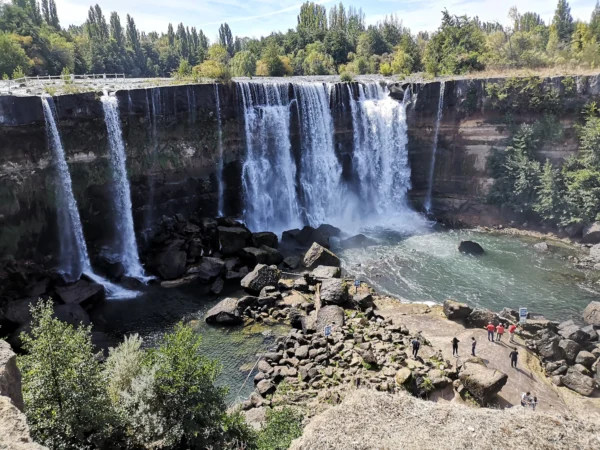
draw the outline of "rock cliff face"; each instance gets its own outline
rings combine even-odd
[[[207,216],[217,213],[217,171],[219,158],[215,85],[190,85],[118,91],[123,136],[126,144],[135,222],[139,236],[162,215],[199,211]],[[485,199],[493,180],[487,165],[493,148],[503,149],[508,133],[504,114],[490,107],[486,87],[503,80],[446,80],[433,189],[433,214],[451,223],[478,224],[502,223],[515,219],[512,214],[487,204]],[[40,98],[1,96],[0,104],[0,255],[39,259],[57,252],[56,214],[54,198],[56,179],[47,142]],[[93,255],[114,238],[116,231],[111,226],[113,185],[109,168],[107,134],[99,92],[55,97],[57,118],[90,251]],[[417,103],[408,107],[409,158],[411,163],[413,188],[410,195],[416,208],[420,208],[426,194],[440,87],[440,81],[411,86]],[[245,151],[244,119],[235,83],[218,86],[222,119],[226,214],[235,215],[242,211],[241,169]],[[559,162],[576,151],[575,121],[577,106],[600,93],[600,77],[578,77],[569,105],[563,109],[560,119],[565,131],[560,142],[542,150],[540,156]],[[353,129],[346,86],[338,84],[332,92],[331,101],[336,147],[345,179],[352,177]],[[512,117],[514,123],[532,122],[544,113],[525,111]],[[563,93],[566,85],[561,77],[543,81]],[[297,148],[296,115],[292,114],[291,134],[293,152]]]

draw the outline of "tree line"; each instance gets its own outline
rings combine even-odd
[[[567,0],[558,0],[552,23],[546,24],[536,12],[520,13],[515,6],[509,10],[510,26],[480,21],[477,17],[457,16],[443,10],[441,24],[437,31],[412,33],[397,16],[391,14],[375,25],[367,25],[365,15],[361,10],[339,4],[327,9],[323,5],[307,2],[301,6],[296,27],[285,32],[274,32],[260,39],[235,36],[227,23],[220,25],[217,42],[211,43],[203,31],[193,27],[169,24],[166,33],[139,31],[132,16],[127,15],[123,24],[118,14],[112,11],[107,18],[99,5],[91,6],[84,25],[63,28],[59,21],[55,0],[13,0],[0,6],[0,75],[16,77],[27,75],[55,75],[69,73],[124,73],[130,77],[191,76],[225,79],[234,76],[324,75],[337,73],[399,75],[421,72],[437,75],[461,74],[487,69],[538,68],[556,66],[596,67],[600,62],[600,3],[596,4],[587,23],[573,20]]]

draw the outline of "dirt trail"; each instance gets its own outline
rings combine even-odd
[[[405,325],[412,332],[421,331],[423,336],[430,341],[433,349],[423,347],[422,356],[426,357],[441,348],[445,359],[452,361],[457,359],[452,354],[451,339],[456,336],[459,340],[459,359],[467,359],[471,353],[471,336],[477,340],[476,355],[482,358],[490,368],[498,369],[508,375],[508,381],[499,394],[499,405],[503,407],[520,406],[521,393],[529,391],[538,398],[538,409],[545,412],[570,413],[587,417],[594,414],[600,421],[600,399],[583,397],[565,388],[557,388],[544,376],[538,359],[525,348],[523,341],[517,338],[515,344],[509,344],[507,332],[501,343],[489,342],[486,329],[467,329],[460,324],[446,319],[440,306],[432,307],[415,304],[401,304],[395,299],[378,299],[376,302],[380,316],[392,319],[394,323]],[[512,368],[509,355],[514,345],[518,348],[519,356],[517,369]]]

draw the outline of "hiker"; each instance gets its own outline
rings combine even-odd
[[[458,344],[460,341],[455,337],[451,340],[452,344],[453,356],[459,357],[458,356]]]
[[[420,342],[416,337],[412,340],[411,345],[412,343],[412,350],[413,358],[416,359],[420,348]]]
[[[499,342],[500,342],[503,335],[505,331],[505,329],[502,323],[500,323],[496,328],[496,341]]]
[[[511,363],[511,367],[515,368],[516,370],[517,366],[518,352],[516,347],[514,347],[512,352],[510,354]]]
[[[527,393],[522,393],[521,400],[521,406],[525,407],[530,405],[531,401],[531,393],[529,392],[525,392]]]
[[[509,335],[509,342],[512,343],[514,342],[514,337],[517,327],[516,325],[512,324],[511,324],[508,329]]]
[[[533,411],[535,411],[537,404],[538,403],[537,396],[535,396],[534,395],[533,400],[531,403],[531,408],[532,406]]]
[[[472,356],[476,356],[475,353],[476,347],[477,341],[476,343],[475,337],[470,338],[472,339],[472,344],[471,342],[472,348]]]
[[[491,320],[485,328],[487,329],[488,333],[488,341],[494,342],[494,335],[495,327],[492,323]]]

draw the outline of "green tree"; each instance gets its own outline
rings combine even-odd
[[[39,302],[32,310],[31,334],[22,333],[23,347],[26,354],[19,359],[23,382],[23,393],[27,418],[34,439],[52,449],[75,449],[91,447],[108,431],[111,413],[100,365],[94,354],[91,339],[91,326],[80,326],[76,328],[53,317],[52,300]]]
[[[0,32],[0,74],[12,74],[17,67],[21,67],[23,71],[27,72],[31,66],[32,63],[23,49],[19,44],[17,36],[13,34],[4,32]]]
[[[301,7],[298,17],[298,23],[297,28],[298,32],[306,36],[308,43],[314,42],[316,40],[323,40],[328,28],[327,23],[327,15],[326,8],[319,4],[306,1]]]
[[[573,19],[571,15],[570,6],[567,0],[558,0],[552,24],[556,31],[559,42],[567,43],[570,41],[573,30]]]
[[[591,31],[597,42],[600,42],[600,0],[597,0],[596,4],[592,12],[589,25]]]
[[[562,186],[561,174],[559,170],[553,167],[552,163],[547,159],[541,173],[539,183],[536,189],[537,198],[532,209],[539,214],[547,222],[553,224],[557,224],[562,218],[564,214],[562,197],[564,194]]]
[[[255,75],[256,71],[256,67],[257,61],[254,55],[249,51],[240,51],[231,59],[230,64],[231,72],[233,76],[238,77],[251,77]]]
[[[292,441],[302,435],[302,417],[290,407],[286,407],[280,410],[270,409],[267,413],[265,427],[259,432],[257,444],[260,450],[287,450],[290,446]]]
[[[234,41],[232,33],[230,28],[228,24],[224,22],[219,28],[219,44],[227,50],[229,56],[233,56],[235,52],[234,45]]]
[[[320,42],[316,42],[306,46],[306,56],[303,63],[303,70],[305,75],[322,75],[335,74],[335,65],[332,57],[326,53],[324,45]]]

